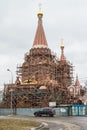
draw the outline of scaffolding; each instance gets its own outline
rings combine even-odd
[[[65,61],[64,52],[64,47],[62,44],[61,49],[61,60],[59,60],[55,54],[51,52],[51,51],[48,47],[47,41],[45,35],[42,23],[43,12],[38,12],[37,16],[38,18],[38,24],[35,37],[32,48],[31,48],[29,52],[25,54],[23,63],[21,66],[17,66],[17,79],[15,83],[16,84],[6,85],[5,83],[4,96],[3,100],[7,107],[10,107],[11,97],[10,99],[12,93],[13,101],[13,103],[12,101],[13,107],[45,107],[49,106],[49,102],[54,102],[57,104],[55,105],[65,104],[69,104],[70,102],[70,98],[68,90],[68,85],[69,87],[72,83],[73,75],[73,67],[71,63],[66,60]],[[11,93],[10,89],[11,89],[14,91]]]
[[[68,85],[69,87],[72,83],[73,75],[73,68],[72,64],[69,63],[71,62],[59,61],[55,54],[53,54],[49,48],[31,48],[29,53],[26,53],[24,59],[22,66],[17,66],[17,75],[18,79],[16,80],[15,84],[5,84],[4,95],[4,102],[5,106],[10,107],[11,98],[11,94],[10,90],[12,89],[12,100],[13,108],[21,108],[26,107],[24,108],[37,107],[45,107],[49,106],[49,102],[56,102],[56,105],[65,104],[70,104],[70,98],[68,90]],[[18,80],[21,79],[21,82]]]

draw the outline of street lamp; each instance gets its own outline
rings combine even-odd
[[[6,70],[9,71],[11,74],[11,81],[13,84],[13,75],[11,70],[9,69]]]

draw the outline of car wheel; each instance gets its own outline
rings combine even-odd
[[[35,113],[35,115],[34,113],[35,117],[39,116]]]
[[[51,114],[48,116],[53,117],[53,115]]]
[[[40,117],[43,115],[39,114],[39,118]]]

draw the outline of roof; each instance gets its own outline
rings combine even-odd
[[[78,79],[78,75],[76,75],[76,77],[75,86],[81,87],[79,86],[81,86],[79,80]]]
[[[38,18],[38,24],[35,36],[33,44],[33,48],[47,48],[48,46],[47,42],[44,31],[42,21],[43,13],[39,13],[37,14]]]

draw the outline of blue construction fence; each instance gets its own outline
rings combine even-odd
[[[55,114],[56,118],[58,116],[87,116],[87,105],[83,105],[75,104],[74,105],[66,106],[58,106],[54,107],[54,108],[56,112],[56,116]],[[12,114],[21,115],[34,116],[33,113],[38,110],[42,108],[18,108],[14,109],[0,108],[0,115],[8,115]]]
[[[87,105],[80,104],[82,105],[78,104],[73,104],[75,105],[65,106],[56,106],[55,110],[56,108],[56,115],[59,116],[57,115],[62,116],[87,116]]]

